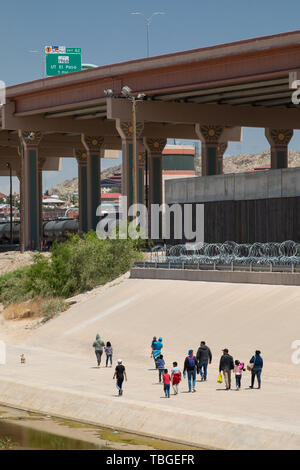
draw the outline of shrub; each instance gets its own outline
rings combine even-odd
[[[5,306],[11,304],[9,303],[25,300],[29,298],[29,296],[26,290],[25,282],[28,271],[28,267],[24,267],[10,272],[0,276],[0,300]]]
[[[78,235],[72,236],[64,243],[54,243],[51,249],[51,257],[47,258],[39,253],[34,256],[34,264],[0,276],[0,301],[6,305],[39,297],[44,298],[66,298],[81,292],[89,290],[108,281],[112,280],[130,269],[132,262],[141,258],[141,248],[142,244],[141,240],[121,239],[99,239],[94,231],[92,231],[82,237]]]

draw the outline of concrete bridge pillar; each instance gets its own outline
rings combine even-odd
[[[162,188],[162,153],[167,141],[167,138],[157,138],[144,138],[144,143],[149,155],[149,204],[161,204],[163,199]]]
[[[202,161],[202,176],[221,174],[220,161],[220,149],[217,148],[223,143],[220,138],[221,138],[223,131],[223,127],[219,126],[211,125],[204,125],[196,124],[195,131],[202,143],[201,153]]]
[[[40,248],[40,197],[39,182],[38,159],[38,147],[42,137],[40,132],[23,131],[19,129],[19,137],[23,146],[21,172],[23,198],[24,202],[23,220],[24,234],[24,249],[36,250]]]
[[[217,147],[217,173],[215,174],[223,174],[223,162],[224,154],[227,148],[228,144],[228,142],[220,142]]]
[[[74,149],[75,157],[77,161],[78,165],[78,183],[79,205],[79,231],[87,233],[88,232],[88,228],[87,211],[88,213],[87,204],[87,152],[83,150],[78,149]]]
[[[95,230],[98,222],[96,213],[97,209],[101,202],[101,172],[100,155],[101,147],[103,146],[104,138],[99,136],[90,136],[82,134],[82,141],[87,153],[87,224],[88,230]]]
[[[137,192],[137,202],[140,204],[145,204],[145,173],[146,153],[145,148],[142,140],[138,140],[137,151],[137,187],[138,191]]]
[[[39,156],[38,157],[38,190],[39,210],[39,228],[40,240],[42,240],[43,234],[43,183],[42,179],[43,173],[43,167],[46,160],[46,158]]]
[[[163,167],[162,162],[162,153],[167,141],[167,138],[153,138],[144,138],[144,145],[148,152],[149,162],[149,194],[148,217],[149,215],[148,224],[148,228],[149,234],[157,234],[155,238],[162,238],[162,226],[163,217],[161,213],[158,222],[151,215],[151,208],[153,204],[157,204],[161,205],[163,201],[163,190],[162,171]]]
[[[265,134],[268,141],[271,147],[271,169],[288,168],[288,145],[293,135],[293,129],[265,129]]]
[[[120,121],[118,118],[116,121],[116,127],[122,140],[122,195],[127,197],[127,208],[123,208],[123,210],[127,210],[133,203],[133,127],[131,122]],[[142,122],[137,122],[136,127],[137,148],[136,157],[136,181],[135,181],[137,192],[137,202],[141,204],[144,200],[144,173],[143,168],[144,166],[143,159],[140,159],[140,155],[142,155],[143,151],[141,136],[144,126]]]

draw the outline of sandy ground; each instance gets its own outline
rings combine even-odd
[[[78,298],[73,307],[42,327],[35,329],[22,341],[7,330],[5,338],[8,343],[8,362],[0,370],[3,379],[16,378],[20,383],[39,384],[43,387],[55,387],[59,390],[71,390],[77,393],[100,395],[110,400],[116,400],[115,386],[112,380],[113,371],[109,368],[96,369],[94,352],[92,346],[96,333],[100,333],[105,341],[110,340],[114,349],[114,365],[118,357],[122,357],[128,372],[123,403],[124,407],[138,404],[148,409],[174,410],[174,425],[178,423],[178,415],[188,425],[191,414],[200,418],[214,419],[221,423],[238,423],[262,430],[265,437],[261,444],[263,448],[271,446],[271,432],[276,431],[284,436],[290,433],[300,439],[300,398],[299,394],[300,378],[300,366],[292,362],[292,343],[299,338],[300,316],[300,292],[298,287],[177,281],[125,279]],[[197,393],[188,395],[186,381],[181,382],[179,395],[165,399],[150,357],[150,343],[153,335],[162,336],[164,341],[163,352],[168,369],[175,359],[181,368],[188,349],[196,350],[201,340],[205,340],[213,352],[213,360],[208,373],[208,381],[204,383],[197,382]],[[250,376],[245,371],[240,391],[223,392],[225,386],[217,384],[218,366],[221,350],[227,346],[234,358],[247,363],[256,348],[261,349],[265,364],[262,376],[262,390],[249,390]],[[26,367],[19,364],[19,355],[23,351],[27,359]],[[201,424],[196,442],[201,446]],[[235,435],[235,446],[240,436]]]
[[[1,314],[3,310],[3,305],[0,303],[0,340],[16,344],[23,342],[31,336],[37,328],[40,328],[44,325],[40,319],[29,319],[12,321],[4,319]],[[70,305],[74,304],[78,305],[96,296],[98,296],[105,292],[112,287],[118,285],[130,276],[129,272],[102,286],[100,286],[90,291],[79,294],[66,300]]]
[[[32,264],[33,260],[32,261],[33,252],[28,251],[22,254],[17,251],[11,251],[7,252],[0,252],[0,274],[4,274],[19,268],[25,266]]]

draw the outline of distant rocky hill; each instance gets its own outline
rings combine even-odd
[[[258,154],[247,154],[237,155],[230,157],[224,158],[223,168],[225,173],[237,173],[250,171],[256,168],[261,167],[270,166],[270,149]],[[292,150],[289,153],[289,167],[296,167],[300,166],[300,152]]]
[[[242,154],[224,158],[224,173],[238,173],[250,171],[259,167],[265,167],[270,165],[270,150],[267,150],[258,154]],[[62,183],[52,187],[48,194],[56,194],[62,196],[78,192],[78,178],[73,178],[72,180],[67,180]],[[292,150],[289,153],[289,167],[300,167],[300,152]],[[102,178],[109,178],[116,172],[121,172],[121,164],[107,169],[102,172]],[[201,176],[201,157],[195,164],[197,174]]]
[[[54,186],[49,190],[49,194],[55,194],[60,196],[64,196],[78,192],[78,179],[77,177],[70,180],[66,180],[63,182]],[[102,171],[101,176],[102,179],[112,177],[114,173],[122,171],[121,170],[121,165],[116,165],[118,166],[114,166]]]

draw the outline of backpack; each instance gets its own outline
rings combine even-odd
[[[190,369],[194,369],[195,367],[195,357],[188,357],[189,370]]]

